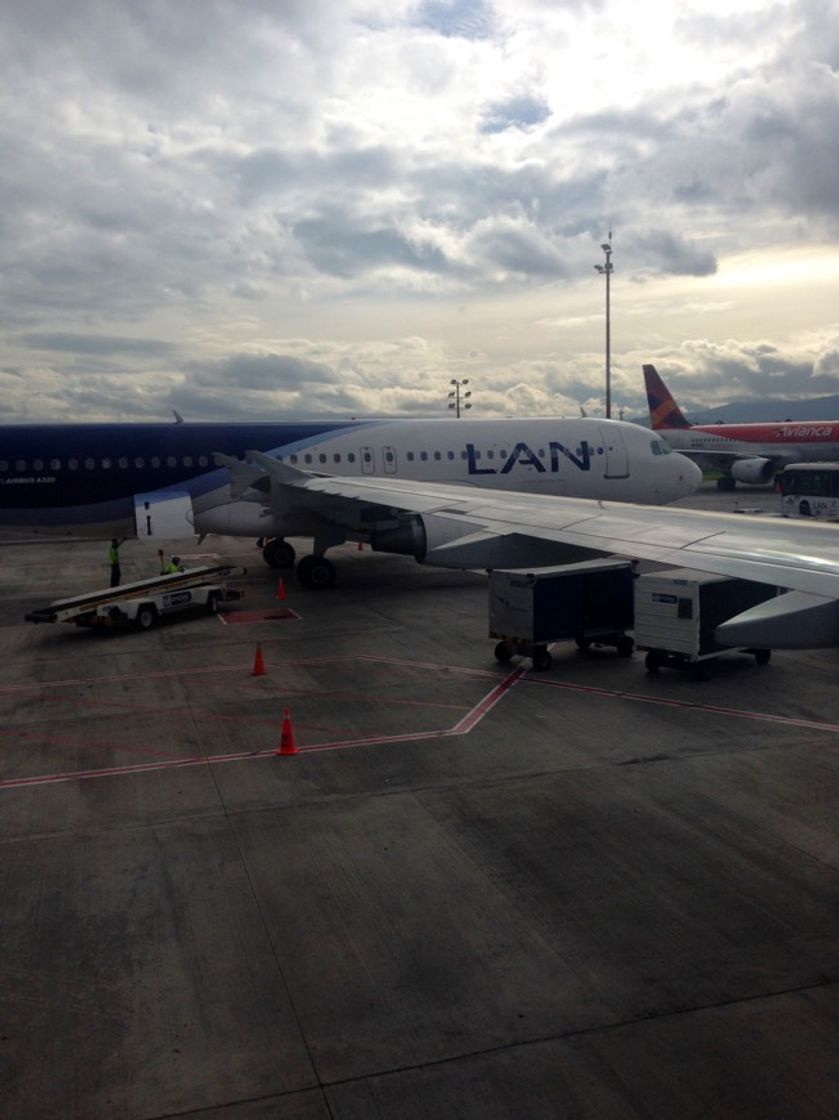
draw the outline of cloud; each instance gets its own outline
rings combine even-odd
[[[547,5],[537,0],[246,0],[31,2],[0,10],[0,317],[5,415],[167,415],[175,397],[223,417],[233,409],[435,411],[438,383],[465,370],[480,381],[484,414],[515,408],[567,408],[576,394],[597,400],[603,375],[602,282],[592,272],[611,221],[615,234],[613,366],[628,408],[640,404],[638,360],[671,355],[680,374],[713,393],[820,392],[838,375],[829,337],[839,273],[800,274],[768,312],[759,273],[772,258],[811,261],[813,246],[830,247],[839,228],[839,163],[830,157],[839,128],[839,36],[832,6],[821,0],[765,5],[703,1],[675,8],[603,0]],[[720,291],[734,261],[751,261],[739,283]]]

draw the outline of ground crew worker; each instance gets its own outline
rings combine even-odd
[[[126,538],[119,540],[112,538],[108,556],[111,571],[110,584],[111,588],[119,586],[121,578],[121,571],[119,553],[119,548]]]
[[[174,574],[185,571],[180,562],[180,558],[174,555],[171,559],[169,564],[167,565],[163,574]]]

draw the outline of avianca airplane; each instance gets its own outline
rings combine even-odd
[[[341,507],[313,510],[290,490],[277,497],[266,474],[239,461],[248,449],[265,454],[270,460],[322,474],[460,484],[478,488],[661,504],[691,493],[702,479],[699,470],[658,436],[630,423],[590,419],[476,420],[317,421],[276,423],[205,423],[6,426],[0,429],[0,538],[46,536],[173,538],[214,533],[262,538],[264,560],[274,567],[292,567],[296,556],[286,537],[312,537],[314,553],[297,564],[298,578],[308,586],[329,586],[336,574],[324,552],[345,540],[362,540],[383,551],[408,552],[421,559],[432,544],[390,509],[372,505],[360,512]]]
[[[723,473],[717,484],[720,490],[733,490],[738,482],[756,484],[768,482],[788,464],[805,461],[829,461],[839,459],[839,421],[791,421],[764,423],[692,425],[687,421],[653,365],[645,364],[643,369],[652,429],[662,435],[673,449],[685,454],[704,469],[720,469]]]

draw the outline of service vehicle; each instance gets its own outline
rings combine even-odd
[[[710,677],[712,660],[737,647],[724,646],[715,639],[716,627],[754,606],[776,596],[778,589],[766,584],[680,568],[661,570],[640,575],[635,584],[634,633],[636,648],[647,651],[645,663],[648,673],[655,674],[663,667],[686,670],[699,679]],[[767,665],[771,656],[770,649],[747,649],[759,665]]]
[[[839,520],[839,462],[816,462],[810,463],[792,464],[786,467],[780,476],[782,516],[793,518],[812,518],[828,520]]]
[[[619,655],[629,658],[633,651],[633,639],[625,632],[633,626],[634,561],[606,559],[537,569],[494,570],[489,574],[489,637],[499,639],[494,651],[496,660],[503,664],[517,654],[530,657],[536,670],[547,670],[553,662],[547,645],[559,640],[573,640],[583,652],[593,645],[615,646]]]
[[[228,580],[246,574],[246,569],[223,565],[198,567],[62,599],[26,614],[26,620],[37,623],[71,623],[81,627],[112,627],[132,625],[141,630],[151,629],[162,617],[197,608],[215,614],[222,604],[240,599],[245,595],[241,589],[228,587]]]

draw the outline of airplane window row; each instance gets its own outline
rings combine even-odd
[[[25,472],[30,469],[36,473],[46,470],[52,471],[86,469],[128,469],[130,465],[141,470],[147,466],[157,469],[164,465],[169,468],[181,466],[188,468],[195,466],[204,467],[209,466],[209,458],[205,455],[194,456],[184,456],[179,459],[171,455],[164,460],[156,455],[147,459],[141,456],[130,459],[126,457],[113,458],[105,457],[98,460],[91,457],[71,457],[64,460],[54,458],[47,460],[36,458],[29,463],[24,458],[11,461],[0,458],[0,473],[9,473],[10,469],[16,472]]]
[[[344,455],[334,452],[331,457],[324,453],[313,453],[282,455],[278,456],[280,461],[288,461],[294,465],[300,463],[307,465],[332,463],[337,465],[343,462],[356,463],[356,456],[352,451]],[[444,452],[436,450],[432,452],[424,451],[419,452],[409,451],[405,453],[405,461],[412,462],[418,460],[424,462],[431,460],[436,461],[448,460],[453,462],[459,454],[452,450]],[[475,448],[473,456],[476,461],[484,457],[490,460],[497,458],[503,461],[507,460],[508,452],[504,449],[498,450],[490,449],[485,452]],[[388,463],[394,463],[397,457],[392,449],[386,447],[383,451],[384,460]],[[373,453],[366,448],[360,456],[365,463],[373,462]],[[546,458],[547,451],[540,447],[536,453],[542,459]],[[460,450],[459,458],[466,461],[468,457],[467,450]],[[575,452],[579,457],[582,453],[582,447],[577,447]],[[660,455],[665,452],[659,448],[653,452]]]

